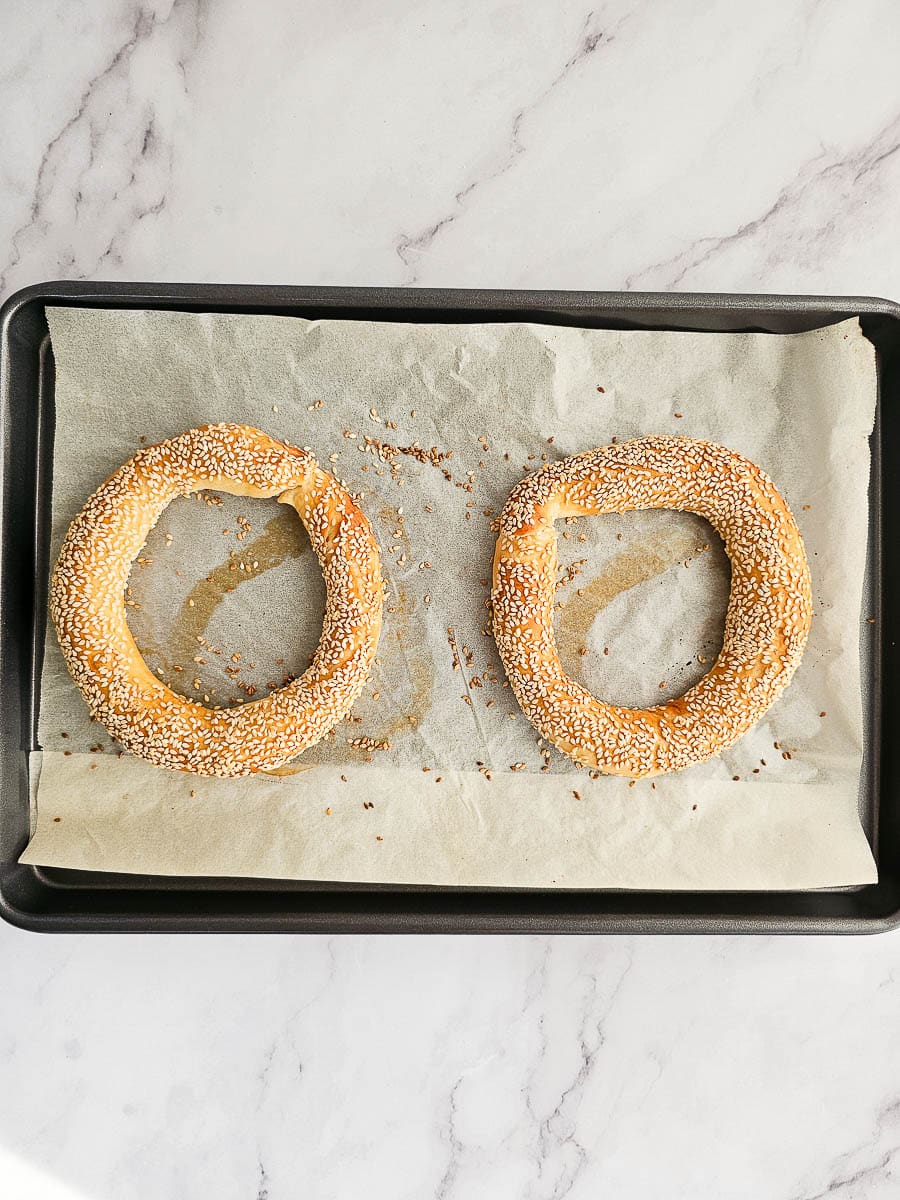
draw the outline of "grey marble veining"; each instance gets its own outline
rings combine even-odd
[[[335,3],[10,0],[0,11],[0,230],[2,292],[48,277],[265,282],[832,292],[900,295],[900,88],[896,71],[900,10],[892,0],[771,0],[743,6],[724,0],[648,0]],[[253,938],[38,937],[0,927],[0,1183],[16,1198],[291,1200],[294,1196],[559,1200],[592,1196],[879,1200],[900,1195],[900,934],[873,939]]]

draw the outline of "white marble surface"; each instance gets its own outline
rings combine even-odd
[[[4,292],[45,277],[859,292],[900,297],[900,81],[900,7],[891,0],[679,0],[511,0],[339,2],[8,0],[0,8],[0,268]],[[4,927],[0,931],[0,1185],[18,1200],[169,1198],[247,1200],[364,1196],[398,1198],[714,1197],[867,1200],[900,1195],[900,934],[873,939],[41,938]]]

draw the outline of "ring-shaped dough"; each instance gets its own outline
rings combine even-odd
[[[210,776],[231,777],[278,768],[321,739],[349,710],[365,684],[381,629],[383,588],[377,544],[370,525],[348,492],[307,453],[245,425],[220,424],[197,428],[139,452],[111,476],[88,501],[69,527],[51,580],[50,609],[65,660],[94,717],[130,752],[159,766]],[[163,510],[173,498],[205,488],[292,504],[304,524],[323,571],[327,594],[322,634],[313,662],[300,678],[263,698],[232,709],[210,708],[174,693],[150,672],[133,639],[125,617],[124,596],[131,565]]]
[[[800,660],[809,630],[812,610],[809,569],[798,529],[788,507],[770,479],[748,459],[721,446],[691,438],[655,436],[613,445],[554,463],[523,479],[513,490],[502,512],[494,562],[492,603],[494,633],[507,676],[524,713],[545,738],[575,760],[606,773],[641,778],[681,769],[719,754],[755,724],[785,688]],[[721,653],[710,671],[681,698],[644,710],[603,703],[563,673],[552,628],[557,572],[556,518],[660,508],[697,513],[721,534],[731,563],[731,588]]]

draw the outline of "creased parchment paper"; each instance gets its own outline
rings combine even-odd
[[[876,397],[875,353],[854,321],[799,335],[657,333],[518,324],[426,325],[62,308],[48,311],[57,376],[51,553],[86,496],[139,447],[210,420],[244,421],[307,447],[357,494],[378,535],[387,583],[385,623],[376,668],[349,721],[297,762],[298,774],[220,782],[165,772],[124,755],[88,716],[48,629],[43,676],[34,832],[23,862],[146,873],[499,886],[695,889],[791,889],[857,885],[877,878],[858,810],[862,733],[860,650],[870,630],[861,611],[866,554],[869,447]],[[719,441],[748,455],[771,474],[799,519],[812,569],[816,616],[804,660],[787,692],[761,723],[720,759],[653,782],[592,777],[541,743],[504,683],[486,608],[494,536],[489,525],[524,469],[592,447],[650,432],[686,434]],[[224,704],[258,695],[304,669],[319,637],[324,592],[314,558],[296,515],[275,503],[212,496],[178,499],[165,513],[132,573],[129,622],[151,668],[184,694]],[[565,669],[604,699],[644,706],[678,695],[700,678],[719,650],[730,573],[720,540],[702,520],[681,513],[647,512],[562,523],[556,632]]]

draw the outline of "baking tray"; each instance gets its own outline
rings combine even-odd
[[[39,931],[351,932],[710,933],[758,932],[855,933],[882,931],[900,925],[900,757],[890,749],[900,703],[900,656],[894,635],[900,618],[900,541],[882,537],[883,514],[900,511],[900,475],[895,466],[900,437],[900,306],[887,300],[855,297],[290,287],[58,282],[28,287],[9,298],[0,312],[0,679],[0,915],[15,925]],[[881,878],[875,886],[816,892],[668,892],[484,889],[127,875],[32,867],[16,863],[29,832],[29,752],[37,747],[36,733],[45,614],[54,419],[54,372],[45,305],[264,313],[292,316],[427,322],[532,321],[606,328],[789,333],[810,330],[856,316],[878,352],[879,400],[873,441],[869,560],[870,605],[876,619],[864,657],[867,706],[864,797]]]

